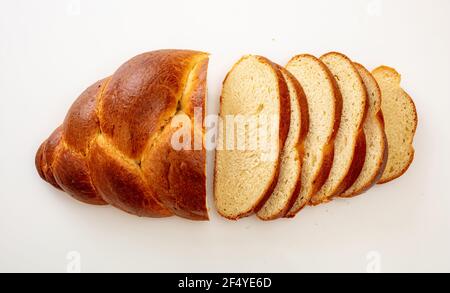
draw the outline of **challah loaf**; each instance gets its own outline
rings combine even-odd
[[[315,205],[328,201],[335,196],[350,197],[364,192],[376,183],[384,183],[399,177],[409,168],[414,156],[413,140],[417,125],[417,111],[411,98],[400,86],[400,75],[392,68],[381,66],[370,72],[341,53],[331,52],[318,59],[308,54],[294,56],[284,68],[263,57],[248,55],[241,58],[225,76],[221,95],[214,177],[214,202],[219,214],[233,220],[255,213],[260,219],[270,220],[282,217],[292,217],[308,203]],[[166,217],[174,215],[193,220],[208,220],[206,193],[206,153],[203,143],[208,53],[187,50],[159,50],[138,55],[125,63],[112,75],[95,83],[86,89],[71,106],[63,122],[39,147],[35,159],[37,171],[44,180],[82,202],[95,205],[111,205],[134,215],[150,217]]]
[[[280,168],[280,158],[288,133],[290,122],[290,99],[287,84],[279,68],[266,58],[259,56],[245,56],[238,61],[227,75],[224,81],[220,102],[219,146],[216,151],[214,193],[216,207],[219,213],[223,216],[230,219],[237,219],[248,215],[259,210],[273,191],[276,185]]]
[[[132,214],[140,216],[161,217],[176,215],[195,220],[207,220],[206,194],[205,181],[205,148],[188,147],[177,151],[171,143],[172,135],[181,127],[172,125],[176,118],[185,117],[189,123],[188,128],[195,140],[202,141],[204,133],[201,117],[199,122],[194,119],[194,112],[199,111],[203,116],[206,91],[206,76],[208,57],[206,53],[184,50],[161,50],[138,55],[124,64],[111,76],[96,83],[87,89],[75,102],[70,109],[63,124],[42,144],[36,155],[36,167],[41,177],[52,185],[65,191],[80,201],[92,204],[110,204]]]
[[[388,154],[387,165],[383,173],[379,183],[385,183],[397,178],[406,172],[412,162],[414,155],[414,149],[412,144],[417,126],[418,120],[415,104],[409,95],[400,87],[401,77],[399,73],[394,69],[386,66],[380,66],[371,72],[381,88],[382,98],[381,108],[383,112],[386,125],[386,132],[388,144]]]

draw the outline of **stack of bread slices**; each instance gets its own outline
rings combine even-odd
[[[298,55],[292,58],[284,68],[263,57],[250,55],[242,57],[233,67],[224,80],[220,103],[219,131],[215,162],[214,197],[218,213],[229,219],[238,219],[255,213],[261,220],[270,220],[282,217],[294,217],[305,205],[315,205],[327,202],[337,197],[350,197],[361,194],[377,183],[385,183],[401,176],[408,168],[413,160],[414,150],[412,145],[417,123],[417,114],[412,99],[400,86],[400,75],[392,68],[381,66],[371,72],[341,53],[331,52],[318,58],[307,54]]]

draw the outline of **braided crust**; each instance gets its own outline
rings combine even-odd
[[[201,118],[194,117],[195,110],[199,108],[204,118],[208,57],[207,53],[185,50],[161,50],[146,53],[136,56],[121,66],[112,76],[96,82],[83,92],[71,107],[62,125],[55,130],[47,140],[43,142],[36,154],[36,167],[40,176],[49,183],[83,202],[96,205],[109,204],[134,215],[152,217],[164,217],[175,215],[195,220],[207,220],[206,196],[205,151],[204,147],[194,148],[194,141],[204,141],[204,131]],[[191,149],[174,150],[171,143],[172,135],[181,127],[172,123],[178,118],[186,118],[190,121],[191,141]]]

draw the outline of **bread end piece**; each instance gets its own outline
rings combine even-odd
[[[382,109],[384,117],[386,134],[388,143],[388,155],[387,164],[379,182],[380,184],[389,182],[401,176],[407,171],[413,160],[415,152],[413,145],[413,141],[418,122],[418,117],[415,105],[412,99],[400,86],[401,76],[395,69],[387,66],[380,66],[372,71],[373,76],[377,81],[380,87],[382,94]]]

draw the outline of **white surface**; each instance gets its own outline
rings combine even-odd
[[[450,110],[450,1],[396,1],[374,0],[336,1],[221,1],[90,1],[84,0],[2,1],[0,8],[0,271],[49,271],[64,272],[73,269],[73,255],[80,256],[81,272],[117,271],[176,272],[239,272],[244,271],[269,272],[344,271],[365,272],[380,268],[383,272],[412,271],[450,271],[450,194],[449,190]],[[416,157],[409,171],[401,178],[387,185],[375,187],[363,196],[306,209],[294,219],[262,222],[253,217],[234,222],[220,218],[211,206],[211,221],[202,223],[175,218],[151,219],[133,217],[111,207],[98,207],[81,204],[42,181],[34,169],[34,155],[38,146],[63,119],[68,108],[81,91],[93,82],[110,74],[122,63],[135,54],[161,48],[189,48],[211,52],[209,76],[209,113],[216,113],[221,82],[230,66],[244,53],[261,54],[283,65],[295,54],[307,52],[317,55],[333,50],[341,51],[370,68],[383,64],[396,67],[403,76],[402,85],[414,98],[419,114],[419,124],[415,141]]]

